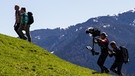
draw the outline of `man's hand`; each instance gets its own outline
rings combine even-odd
[[[102,39],[98,38],[94,38],[98,41],[96,42],[102,42]]]

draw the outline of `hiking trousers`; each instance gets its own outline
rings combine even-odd
[[[114,72],[119,75],[123,74],[121,72],[121,71],[123,63],[124,62],[117,62],[115,61],[111,67],[110,70]],[[117,67],[117,71],[116,69]]]
[[[18,22],[16,26],[14,26],[14,30],[15,30],[19,37],[20,38],[22,38],[18,30],[20,26],[20,22],[19,24]]]
[[[28,41],[31,42],[30,29],[30,25],[27,25],[25,28],[22,24],[22,26],[20,26],[18,30],[20,35],[21,35],[22,39],[26,40],[28,38]],[[25,36],[23,32],[22,33],[23,29],[26,33],[27,38]]]
[[[102,52],[98,59],[97,63],[99,66],[101,70],[101,73],[105,72],[109,71],[108,70],[104,65],[106,59],[108,55],[106,52],[106,54],[102,54]]]

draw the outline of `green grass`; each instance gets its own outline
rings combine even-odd
[[[91,74],[96,71],[92,70],[78,66],[61,59],[54,55],[39,47],[33,44],[23,40],[7,36],[3,35],[0,34],[0,76],[108,76],[108,74]]]

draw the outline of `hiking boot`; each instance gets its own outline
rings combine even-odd
[[[106,68],[105,73],[109,73],[109,70],[107,69]]]
[[[104,70],[101,70],[101,73],[104,73]]]
[[[27,40],[27,37],[23,36],[25,37],[22,39]]]
[[[124,74],[122,73],[118,76],[124,76]]]
[[[20,39],[27,40],[27,38],[25,36],[24,38],[20,38]]]

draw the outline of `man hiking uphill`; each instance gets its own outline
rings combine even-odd
[[[115,41],[112,41],[110,44],[110,45],[113,49],[111,56],[110,54],[111,58],[113,56],[115,56],[115,60],[113,64],[110,69],[112,71],[120,76],[124,76],[121,72],[122,67],[123,63],[127,63],[129,59],[128,54],[128,52],[126,48],[121,46],[119,47],[117,46]],[[117,67],[117,71],[116,69]]]
[[[94,42],[98,44],[100,46],[101,52],[101,53],[97,62],[97,63],[99,66],[101,70],[101,73],[108,73],[109,71],[104,65],[106,59],[108,55],[108,46],[109,42],[107,38],[106,39],[107,35],[104,31],[102,34],[101,32],[100,38],[96,38]]]
[[[19,9],[19,6],[17,5],[16,4],[14,8],[15,10],[15,20],[14,29],[20,38],[22,38],[18,31],[19,27],[20,27],[21,19],[21,13]]]
[[[29,31],[30,27],[30,24],[28,24],[28,19],[29,21],[28,16],[26,13],[26,8],[21,8],[21,24],[18,30],[22,38],[22,39],[26,40],[28,37],[28,41],[31,42],[30,29]],[[25,37],[22,31],[25,30],[27,38]]]

